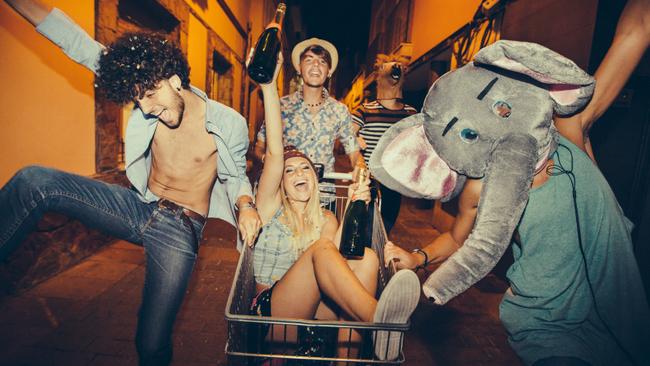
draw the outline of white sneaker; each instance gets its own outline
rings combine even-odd
[[[378,302],[374,317],[373,322],[380,323],[405,324],[415,309],[419,301],[420,295],[420,283],[416,274],[412,270],[403,269],[394,274],[387,285],[384,289]],[[374,336],[375,340],[375,353],[378,358],[382,360],[394,360],[399,356],[402,340],[404,336],[403,332],[377,331]]]

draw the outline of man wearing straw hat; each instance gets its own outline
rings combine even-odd
[[[338,137],[350,159],[353,168],[361,155],[352,127],[352,118],[346,106],[330,97],[325,85],[336,69],[338,62],[338,53],[336,49],[330,42],[316,38],[310,38],[299,43],[292,49],[291,60],[293,65],[301,79],[301,85],[296,92],[283,97],[280,101],[285,145],[293,145],[316,163],[323,163],[325,172],[332,172],[334,168],[334,142]],[[256,156],[261,160],[265,146],[265,126],[263,125],[258,134],[258,138],[255,149]]]

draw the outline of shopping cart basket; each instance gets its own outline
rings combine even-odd
[[[410,326],[410,322],[405,324],[385,324],[344,321],[302,320],[249,315],[250,304],[256,293],[256,285],[253,270],[253,249],[246,246],[240,256],[226,306],[225,315],[228,325],[228,338],[225,349],[230,365],[275,365],[279,364],[294,365],[326,365],[338,361],[349,364],[401,364],[404,360],[402,348],[405,333]],[[388,281],[391,271],[383,267],[384,260],[383,249],[387,236],[380,214],[380,197],[373,198],[372,247],[379,257],[380,262],[378,278],[377,299]],[[399,337],[400,350],[397,360],[383,360],[376,357],[374,352],[375,346],[372,335],[376,331],[391,331],[391,337]],[[347,185],[337,185],[335,200],[324,198],[326,208],[335,207],[337,218],[340,223],[347,199]],[[315,335],[320,347],[327,348],[325,352],[317,355],[307,355],[296,351],[304,346],[305,338]],[[287,327],[292,327],[298,331],[298,343],[287,339]],[[351,341],[354,330],[362,335],[363,342],[359,344]],[[273,347],[270,347],[265,337],[267,328],[273,340]]]

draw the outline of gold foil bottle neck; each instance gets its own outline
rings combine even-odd
[[[353,181],[358,183],[359,182],[367,180],[369,177],[369,172],[367,167],[363,158],[359,158],[359,159],[356,164],[356,169],[355,174],[353,178]]]

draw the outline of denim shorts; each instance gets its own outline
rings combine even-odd
[[[270,317],[271,315],[271,302],[272,292],[275,285],[274,283],[272,286],[261,291],[254,297],[251,303],[249,310],[249,315],[252,315]],[[259,334],[261,340],[267,335],[270,328],[270,324],[260,324],[258,330],[259,328]]]

